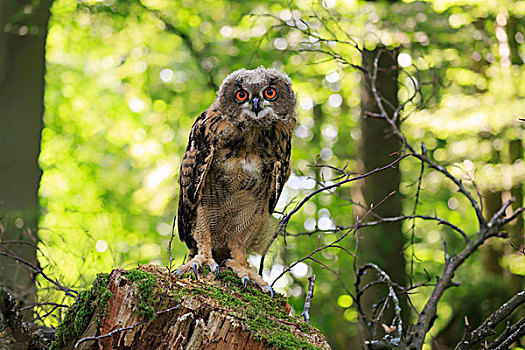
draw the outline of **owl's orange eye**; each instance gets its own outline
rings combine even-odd
[[[248,96],[248,93],[244,90],[237,90],[235,93],[235,100],[239,103],[241,103],[247,100]]]
[[[277,90],[271,86],[264,91],[264,97],[269,100],[275,100],[277,97]]]

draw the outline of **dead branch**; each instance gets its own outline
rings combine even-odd
[[[403,154],[392,162],[382,167],[377,168],[370,171],[364,174],[354,177],[346,176],[344,180],[322,187],[314,191],[309,194],[290,211],[281,221],[272,239],[265,250],[267,252],[269,248],[273,242],[278,236],[282,232],[286,237],[286,227],[291,217],[295,214],[309,201],[318,194],[324,192],[340,187],[348,183],[359,180],[372,175],[380,172],[384,170],[392,167],[399,163],[400,161],[408,156],[407,154]],[[259,270],[259,274],[261,274],[264,267],[264,262],[265,254],[261,257],[261,262]],[[334,243],[338,242],[340,239],[334,242]]]
[[[494,349],[503,350],[509,348],[511,344],[517,341],[522,337],[525,336],[525,317],[522,317],[519,321],[512,325],[508,325],[506,328],[495,341],[488,346],[487,350],[496,350]]]
[[[304,317],[306,323],[309,324],[310,317],[309,315],[309,311],[311,303],[311,300],[313,296],[313,292],[315,280],[316,277],[313,273],[308,279],[309,281],[307,293],[303,311],[300,315]]]
[[[394,313],[395,315],[389,328],[390,332],[386,332],[385,336],[379,340],[373,339],[367,341],[367,344],[371,346],[382,344],[389,344],[395,347],[397,347],[401,345],[403,334],[403,325],[401,317],[401,309],[397,295],[394,289],[394,284],[387,273],[376,265],[372,263],[368,263],[357,269],[355,286],[357,291],[359,291],[356,295],[356,305],[360,314],[365,315],[362,308],[361,297],[366,290],[372,286],[378,284],[386,284],[388,288],[388,294],[387,299],[385,299],[383,308],[381,309],[373,323],[378,323],[381,318],[388,301],[391,300],[394,306]],[[362,276],[365,274],[367,270],[372,270],[377,274],[379,278],[362,288],[359,287]]]
[[[460,342],[456,345],[455,350],[465,350],[470,348],[482,340],[490,336],[495,334],[495,327],[507,317],[515,310],[525,302],[525,291],[521,291],[514,296],[488,317],[478,328],[473,331],[472,332],[469,325],[466,321],[465,331],[463,337]]]
[[[347,237],[351,232],[355,232],[360,222],[361,222],[366,218],[369,213],[374,207],[371,207],[365,215],[361,219],[357,221],[355,225],[353,226],[338,238],[331,243],[323,246],[319,246],[314,250],[304,257],[298,260],[292,264],[281,273],[276,278],[271,285],[272,286],[282,277],[294,267],[295,265],[308,259],[316,261],[312,259],[312,256],[326,249],[331,248],[337,248],[341,249],[351,256],[356,258],[355,254],[351,253],[347,250],[339,245],[337,244]],[[384,198],[376,205],[378,206],[382,204],[391,196],[396,192],[392,192]],[[354,298],[351,293],[350,295]]]
[[[412,345],[415,349],[419,349],[423,346],[424,339],[436,314],[438,302],[446,289],[450,287],[456,270],[461,266],[463,262],[471,256],[478,247],[484,243],[487,239],[499,235],[500,225],[490,227],[486,226],[478,232],[475,238],[467,243],[465,247],[457,255],[453,255],[445,261],[444,270],[429,298],[418,318],[417,322],[412,328],[407,337],[407,344]]]
[[[29,269],[36,274],[40,274],[43,278],[49,282],[54,286],[56,290],[61,291],[67,296],[75,298],[79,293],[75,290],[63,285],[56,280],[50,277],[45,273],[43,269],[19,257],[9,253],[0,250],[0,255],[10,258],[18,262],[22,263],[25,267]]]

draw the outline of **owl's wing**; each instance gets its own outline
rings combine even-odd
[[[192,127],[187,148],[181,164],[179,181],[180,185],[179,203],[178,210],[178,227],[180,239],[186,243],[190,249],[197,246],[191,234],[191,229],[195,223],[197,207],[200,201],[202,190],[206,176],[211,164],[214,152],[214,148],[207,125],[207,111],[204,111],[197,119]]]
[[[274,164],[274,182],[273,180],[274,187],[270,188],[269,205],[269,212],[272,214],[280,196],[283,188],[290,175],[290,168],[291,142],[290,135],[280,134],[282,135],[277,135],[277,139],[278,145],[275,149],[275,159],[279,159]]]

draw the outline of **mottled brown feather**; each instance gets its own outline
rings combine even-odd
[[[213,156],[213,146],[209,138],[209,132],[206,127],[206,110],[196,120],[192,127],[186,151],[181,164],[179,180],[180,186],[178,213],[178,227],[180,239],[186,243],[190,249],[194,249],[196,245],[191,234],[192,228],[195,224],[196,210],[199,204],[201,195],[201,190],[205,177]]]

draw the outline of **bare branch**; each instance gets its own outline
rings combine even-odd
[[[394,317],[389,328],[392,332],[387,332],[385,336],[380,340],[371,340],[367,342],[370,345],[378,345],[377,343],[381,342],[383,344],[390,344],[393,346],[399,346],[402,341],[403,333],[403,325],[401,317],[401,309],[397,295],[394,290],[394,284],[387,273],[376,265],[372,263],[368,263],[360,267],[356,272],[356,289],[358,292],[356,302],[360,314],[364,315],[360,301],[360,297],[366,289],[373,285],[381,283],[387,285],[388,289],[388,298],[385,302],[385,308],[389,298],[394,303]],[[369,268],[378,274],[379,279],[368,284],[363,288],[359,288],[361,278]],[[379,314],[376,321],[379,321]]]
[[[496,350],[505,350],[510,348],[510,346],[524,336],[525,336],[525,322],[522,322],[516,330],[511,334],[503,341],[502,340],[501,344],[494,348]]]
[[[412,344],[418,349],[422,346],[425,335],[428,331],[432,321],[436,314],[437,305],[443,293],[451,284],[455,272],[464,261],[472,255],[477,248],[485,242],[488,238],[497,236],[503,223],[496,221],[495,225],[490,227],[486,226],[478,232],[475,238],[467,243],[465,247],[456,255],[450,257],[445,263],[444,270],[437,283],[430,297],[418,318],[417,322],[412,333],[408,337],[407,344]]]
[[[46,302],[42,303],[38,303],[24,307],[20,308],[20,312],[21,311],[28,309],[31,309],[36,307],[47,306],[65,307],[66,308],[70,306],[70,305],[63,304],[51,302]]]
[[[376,221],[364,222],[358,225],[361,227],[378,225],[379,224],[390,222],[402,221],[410,219],[420,219],[425,220],[438,221],[438,224],[447,226],[459,233],[460,233],[464,240],[468,243],[470,240],[467,235],[462,229],[446,220],[435,216],[419,215],[404,215],[406,216],[394,217],[382,218]]]
[[[338,238],[331,243],[324,246],[318,247],[314,250],[304,257],[298,260],[292,264],[287,268],[272,282],[271,287],[283,276],[288,272],[296,265],[301,262],[311,258],[314,255],[319,252],[329,248],[337,248],[342,249],[349,254],[354,257],[356,257],[355,254],[348,252],[348,250],[342,248],[338,243],[348,236],[348,234],[356,230],[358,224],[367,217],[368,213],[373,209],[371,207],[368,212],[350,229]],[[383,204],[387,199],[396,192],[392,192],[381,200],[376,206]]]
[[[62,285],[57,280],[53,279],[46,274],[43,269],[19,257],[12,254],[0,251],[0,255],[8,257],[21,263],[26,267],[31,270],[36,274],[40,274],[42,277],[53,285],[54,285],[57,290],[64,292],[67,296],[75,298],[79,293],[75,290],[70,288]]]
[[[501,219],[504,218],[506,210],[516,199],[517,198],[513,197],[506,202],[505,202],[503,206],[493,216],[488,224],[489,227],[491,227],[502,221]]]
[[[366,173],[352,178],[348,176],[343,180],[320,188],[314,191],[309,194],[300,202],[295,206],[293,210],[284,217],[281,221],[274,235],[265,250],[267,252],[269,248],[273,242],[281,232],[286,233],[286,227],[288,223],[292,216],[298,212],[309,200],[318,194],[322,192],[328,191],[335,188],[340,187],[348,183],[359,180],[377,173],[394,166],[402,160],[408,156],[408,154],[403,154],[392,162],[382,167],[377,168]],[[261,274],[264,267],[264,260],[266,253],[262,255],[259,271],[259,274]],[[389,196],[393,194],[391,193]]]
[[[518,340],[525,335],[525,317],[522,317],[519,321],[512,325],[508,325],[504,331],[500,335],[496,340],[487,347],[487,350],[493,350],[497,349],[500,350],[507,349],[510,345]]]
[[[168,277],[165,288],[159,299],[158,308],[157,306],[157,311],[159,310],[165,297],[168,293],[171,286],[171,282],[173,263],[172,250],[172,246],[173,240],[175,236],[175,232],[176,216],[174,216],[173,220],[170,235],[171,233],[170,238],[168,246],[169,259],[169,263],[167,267],[168,271]]]
[[[477,343],[487,337],[495,334],[495,327],[515,310],[525,302],[525,291],[521,291],[514,296],[493,313],[474,331],[470,331],[467,323],[466,328],[462,340],[456,345],[455,350],[464,350],[469,349]]]
[[[300,315],[304,317],[306,323],[309,324],[310,317],[309,315],[309,311],[311,303],[311,298],[312,300],[313,294],[314,284],[316,276],[313,274],[308,278],[309,281],[307,293],[303,311]]]

